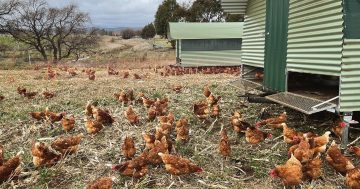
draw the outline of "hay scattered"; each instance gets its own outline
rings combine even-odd
[[[253,124],[261,108],[267,107],[273,115],[285,110],[282,106],[276,105],[248,104],[244,107],[243,99],[238,97],[240,91],[228,85],[228,82],[239,77],[227,74],[209,75],[200,74],[179,76],[162,77],[152,69],[130,69],[130,75],[136,73],[144,77],[140,80],[124,79],[120,76],[109,76],[105,68],[96,68],[96,81],[90,81],[85,74],[80,73],[76,76],[72,77],[62,71],[60,76],[52,80],[46,80],[46,70],[0,71],[0,94],[6,97],[0,104],[0,143],[7,149],[5,156],[9,157],[15,155],[19,151],[24,151],[23,157],[22,170],[19,180],[6,182],[0,185],[1,188],[83,188],[90,181],[102,176],[108,176],[114,178],[114,188],[257,188],[266,186],[266,188],[282,188],[281,182],[271,180],[268,176],[268,172],[276,164],[281,164],[287,160],[287,146],[281,140],[281,131],[271,131],[276,139],[253,146],[246,143],[244,136],[234,133],[229,123],[229,118],[236,109],[241,112],[247,121]],[[169,110],[175,114],[176,120],[185,117],[189,120],[190,134],[190,139],[188,143],[176,143],[176,152],[200,165],[206,172],[199,174],[195,174],[178,177],[167,174],[162,166],[156,167],[151,167],[148,175],[138,181],[111,171],[111,165],[125,161],[120,149],[124,135],[134,136],[138,156],[144,148],[144,143],[141,136],[142,132],[153,132],[158,121],[148,122],[146,118],[147,110],[140,104],[135,104],[133,109],[141,115],[140,123],[136,126],[131,125],[124,119],[123,112],[127,109],[127,105],[121,104],[113,97],[113,93],[133,87],[135,93],[144,92],[146,96],[154,98],[167,96],[170,100]],[[39,140],[45,142],[50,142],[57,137],[77,134],[83,132],[85,136],[80,146],[78,153],[68,156],[53,167],[34,169],[30,149],[32,141]],[[111,126],[107,126],[95,136],[87,135],[84,125],[84,107],[89,100],[104,108],[109,109],[116,122]],[[203,123],[194,116],[192,110],[193,103],[203,98],[202,90],[205,85],[209,85],[210,89],[214,94],[223,96],[220,103],[222,116]],[[34,111],[43,111],[45,107],[58,112],[64,111],[75,116],[76,120],[76,125],[74,130],[67,133],[63,131],[59,123],[37,122],[29,117],[28,113]],[[303,123],[301,114],[287,110],[289,114],[289,126],[296,126],[298,130],[314,131],[319,134],[328,129],[330,125],[326,124],[318,128],[321,123],[331,119],[330,115],[319,120],[309,119]],[[324,179],[316,181],[316,188],[335,188],[344,187],[344,178],[334,173],[325,162]],[[232,147],[232,156],[224,161],[218,150],[219,132],[222,127],[228,129]],[[40,95],[31,100],[18,95],[16,89],[19,85],[34,91],[41,91],[47,89],[56,93],[54,98],[46,100]],[[173,85],[183,85],[182,92],[177,93],[172,90]],[[303,187],[311,186],[309,182],[304,182]],[[359,160],[354,163],[359,166]],[[119,70],[121,74],[125,70]]]

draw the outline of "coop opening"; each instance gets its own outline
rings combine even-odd
[[[243,65],[241,76],[242,76],[242,79],[247,81],[251,83],[248,84],[252,84],[258,86],[262,86],[263,82],[264,74],[264,69],[259,67],[255,67],[251,66]]]
[[[282,92],[272,95],[265,97],[270,100],[299,111],[306,114],[311,114],[319,112],[326,110],[334,110],[338,106],[339,98],[339,77],[335,77],[322,75],[309,74],[290,72],[288,73],[287,88],[287,92]]]
[[[335,98],[339,96],[339,88],[340,78],[336,76],[332,76],[312,74],[289,72],[288,75],[288,92],[297,94],[311,98],[323,101],[327,101],[333,99],[332,103],[336,103],[339,99]]]

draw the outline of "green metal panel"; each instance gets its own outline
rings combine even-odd
[[[176,40],[176,63],[179,63],[180,57],[180,53],[179,55],[180,49],[179,50],[180,47],[180,42],[179,41],[181,40]]]
[[[245,17],[243,37],[242,48],[242,63],[246,65],[258,67],[264,67],[265,39],[265,30],[266,8],[266,0],[249,0],[247,9]]]
[[[185,51],[207,51],[226,50],[241,50],[241,39],[198,39],[194,40],[182,40],[182,50]]]
[[[210,66],[240,66],[241,64],[241,50],[233,50],[211,51],[184,51],[184,49],[181,53],[181,66],[188,67]]]
[[[345,17],[345,38],[350,39],[360,39],[360,0],[346,0],[344,1]]]
[[[181,22],[177,23],[169,23],[168,35],[169,39],[173,40],[182,39],[227,39],[242,38],[243,32],[243,22],[213,23],[190,23]]]
[[[308,73],[328,75],[339,76],[341,72],[342,51],[343,37],[343,13],[342,0],[290,0],[288,31],[287,70],[294,72]]]
[[[275,91],[285,91],[286,85],[286,74],[285,76],[286,60],[287,36],[288,26],[289,0],[267,0],[266,31],[265,54],[265,65],[264,84],[265,88]]]
[[[232,14],[245,14],[246,9],[248,0],[221,0],[221,5],[224,12]]]
[[[343,60],[341,76],[340,93],[340,111],[343,112],[360,111],[360,39],[345,39],[343,53]]]
[[[179,46],[178,51],[179,57],[181,60],[182,56],[182,40],[178,40],[179,42]]]

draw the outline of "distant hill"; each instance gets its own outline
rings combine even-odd
[[[107,31],[116,32],[120,32],[124,30],[129,28],[135,30],[139,30],[143,28],[141,27],[117,27],[115,28],[99,28],[101,29],[105,29]]]

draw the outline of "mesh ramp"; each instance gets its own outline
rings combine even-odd
[[[312,114],[319,112],[337,107],[338,106],[334,103],[323,101],[316,99],[288,92],[281,92],[283,93],[279,93],[272,95],[266,96],[266,98],[272,101],[283,105],[309,115]]]
[[[256,80],[244,79],[240,78],[242,79],[238,79],[234,81],[231,81],[230,84],[231,85],[237,88],[242,89],[246,89],[244,90],[250,89],[254,89],[261,90],[262,88],[262,84],[259,82],[254,81]]]

